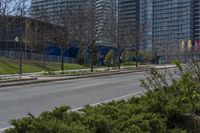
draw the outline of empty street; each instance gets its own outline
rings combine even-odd
[[[144,89],[140,87],[139,80],[144,78],[147,73],[139,72],[137,73],[123,74],[119,75],[91,78],[87,78],[83,79],[49,83],[32,85],[26,86],[21,86],[4,88],[0,88],[0,128],[4,128],[9,126],[8,121],[11,119],[15,119],[23,117],[29,112],[35,115],[39,115],[42,111],[54,109],[52,108],[57,107],[64,105],[69,105],[73,109],[79,108],[88,104],[93,104],[102,102],[118,98],[123,98],[139,93]]]

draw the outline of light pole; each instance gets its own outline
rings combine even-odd
[[[22,44],[18,37],[16,37],[15,39],[15,43],[16,41],[19,45],[20,49],[20,56],[19,61],[20,59],[19,68],[19,75],[22,75]]]

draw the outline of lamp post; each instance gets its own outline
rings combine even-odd
[[[15,43],[16,41],[19,45],[20,49],[20,56],[19,61],[20,59],[19,68],[19,75],[22,75],[22,44],[18,37],[16,37],[15,39]]]

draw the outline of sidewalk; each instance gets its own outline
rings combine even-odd
[[[42,72],[27,73],[22,73],[24,74],[20,76],[19,74],[8,74],[0,75],[0,78],[3,77],[1,78],[6,77],[4,78],[9,77],[24,77],[24,78],[28,77],[32,76],[30,77],[35,77],[43,75],[44,72],[48,72],[46,71],[40,71]],[[76,72],[83,71],[90,72],[90,68],[86,68],[88,69],[80,69],[72,70],[68,70],[60,71],[62,70],[58,71],[51,71],[54,72],[55,74],[59,73],[58,74],[62,72]],[[118,67],[102,67],[98,68],[94,68],[94,71],[104,71],[108,69],[109,68],[111,70],[112,68],[116,68]],[[130,67],[135,68],[132,66],[122,66],[121,69],[126,69],[124,68]]]
[[[95,68],[94,71],[103,71],[101,72],[96,72],[90,73],[90,69],[86,69],[70,70],[65,70],[65,72],[75,72],[86,71],[89,73],[71,75],[65,74],[63,75],[59,74],[63,71],[56,71],[57,75],[42,75],[43,72],[33,73],[23,74],[22,76],[16,75],[18,74],[10,75],[0,75],[1,79],[3,77],[8,77],[10,76],[14,78],[10,80],[0,80],[0,88],[4,87],[17,86],[22,85],[26,85],[42,83],[53,82],[58,81],[71,80],[85,78],[99,77],[102,76],[116,75],[130,73],[140,72],[149,70],[150,67],[154,67],[158,69],[164,69],[173,68],[176,66],[174,65],[143,65],[145,66],[140,66],[137,70],[136,68],[132,69],[124,69],[129,67],[125,66],[127,67],[121,67],[121,69],[106,71],[109,68]]]
[[[40,76],[43,75],[43,74],[45,71],[41,72],[27,73],[25,73],[21,76],[18,74],[8,74],[0,75],[0,78],[3,77],[1,78],[6,77],[22,77],[26,78],[31,76],[32,77]],[[156,67],[154,68],[160,69],[165,68],[176,67],[176,65],[168,64],[164,65],[140,65],[139,68]],[[133,66],[122,66],[120,67],[121,69],[116,68],[118,67],[106,67],[94,68],[94,71],[104,71],[108,69],[109,68],[111,70],[115,68],[115,70],[122,70],[128,68],[136,68]],[[57,71],[53,71],[54,73],[69,72],[74,72],[85,71],[90,72],[90,68],[86,69],[81,69],[71,70]]]

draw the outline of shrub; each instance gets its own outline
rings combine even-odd
[[[113,65],[114,57],[114,51],[112,50],[110,50],[107,54],[104,61],[105,65],[109,66]]]

